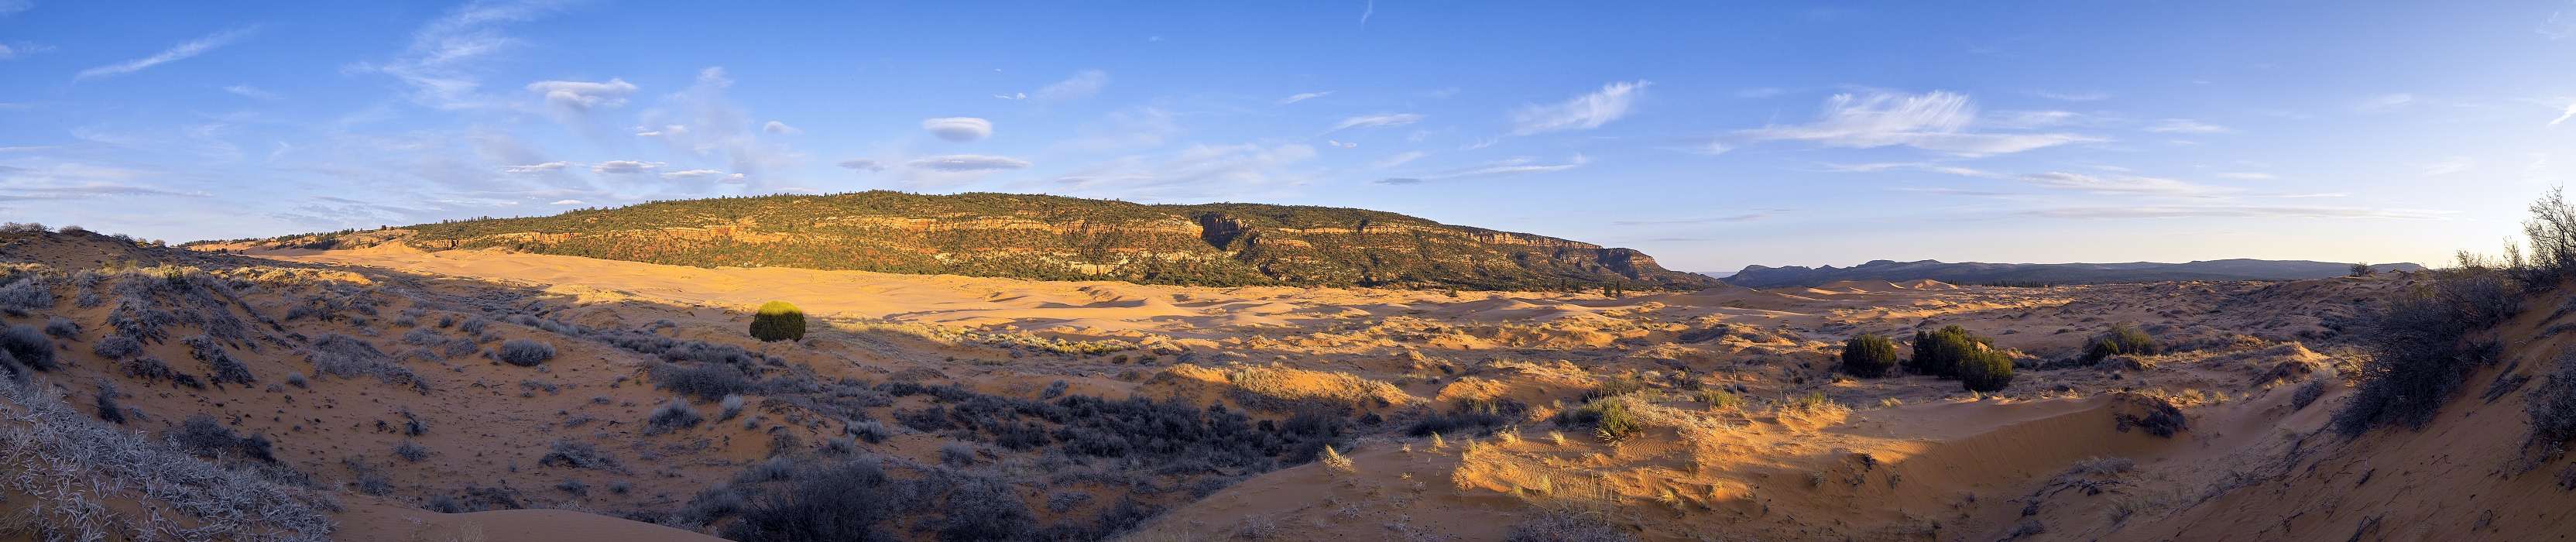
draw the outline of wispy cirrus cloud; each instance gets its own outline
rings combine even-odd
[[[595,173],[608,174],[637,174],[661,167],[663,163],[628,160],[612,160],[598,163],[591,168]]]
[[[1902,146],[1966,156],[2007,154],[2073,143],[2103,141],[2103,138],[2065,133],[1998,133],[1970,131],[1978,119],[1976,107],[1966,95],[1940,91],[1916,95],[1876,91],[1857,94],[1837,94],[1826,101],[1816,121],[1797,125],[1778,125],[1738,131],[1735,136],[1756,141],[1806,141],[1830,147],[1867,148]]]
[[[1409,125],[1424,119],[1426,115],[1410,113],[1382,113],[1349,117],[1336,124],[1333,131],[1356,128],[1364,128],[1387,127]]]
[[[1015,169],[1026,169],[1033,164],[1028,161],[1011,157],[969,154],[954,154],[920,158],[907,162],[906,167],[944,172],[964,172]]]
[[[1514,112],[1511,134],[1523,136],[1556,131],[1593,129],[1627,116],[1637,99],[1651,83],[1643,80],[1609,83],[1600,90],[1582,95],[1560,103],[1526,106]]]
[[[278,94],[245,84],[239,84],[223,87],[226,92],[240,96],[259,100],[274,101],[282,98]]]
[[[2190,119],[2173,118],[2159,121],[2145,128],[2146,131],[2158,133],[2203,134],[2211,134],[2232,132],[2231,128]]]
[[[1042,101],[1064,101],[1090,97],[1101,91],[1109,82],[1109,75],[1104,70],[1082,70],[1069,78],[1043,87],[1030,94],[1032,98]]]
[[[1578,168],[1590,163],[1591,159],[1583,154],[1576,154],[1566,161],[1558,163],[1543,163],[1532,157],[1514,157],[1498,161],[1417,175],[1387,178],[1376,181],[1377,184],[1396,185],[1418,184],[1428,181],[1481,177],[1558,172]]]
[[[74,81],[134,73],[162,64],[191,58],[230,44],[256,33],[259,27],[253,26],[227,30],[176,45],[153,55],[128,61],[89,68],[76,73]]]
[[[572,165],[568,162],[558,161],[511,166],[503,168],[504,173],[519,174],[528,174],[552,172],[562,170]]]
[[[836,163],[837,166],[857,171],[871,172],[882,171],[887,167],[875,159],[849,159]]]
[[[1323,97],[1328,96],[1333,93],[1330,91],[1320,91],[1295,94],[1279,100],[1275,103],[1279,105],[1286,105]]]
[[[2211,218],[2216,217],[2378,219],[2403,219],[2422,220],[2447,218],[2452,212],[2429,210],[2320,206],[2296,206],[2229,204],[2201,205],[2091,206],[2051,207],[2024,211],[2026,215],[2054,218],[2087,219]]]
[[[560,10],[567,0],[519,0],[515,1],[476,1],[455,9],[415,30],[403,52],[382,63],[362,63],[351,66],[350,71],[381,73],[395,78],[411,88],[410,96],[415,102],[442,109],[469,109],[496,105],[500,101],[480,95],[482,63],[520,44],[519,40],[501,31],[510,24],[532,21]]]

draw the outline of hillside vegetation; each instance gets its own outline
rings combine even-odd
[[[1067,280],[1121,280],[1139,283],[1214,286],[1274,285],[1365,286],[1499,290],[1694,289],[1715,285],[1708,277],[1665,270],[1644,253],[1550,237],[1448,225],[1394,213],[1342,208],[1253,204],[1152,205],[1054,196],[982,193],[933,195],[874,191],[820,196],[787,195],[656,202],[617,208],[582,209],[546,217],[463,220],[380,230],[284,237],[250,245],[273,248],[343,248],[381,242],[400,242],[428,250],[495,248],[529,252],[690,266],[780,267]]]

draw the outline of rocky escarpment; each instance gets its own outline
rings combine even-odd
[[[2180,264],[2145,262],[2121,263],[2009,264],[1969,262],[1949,263],[1932,260],[1905,262],[1877,260],[1850,267],[1827,266],[1812,268],[1801,266],[1773,267],[1751,265],[1723,280],[1730,284],[1758,288],[1794,286],[1815,286],[1844,280],[1901,281],[1928,279],[1959,284],[2074,284],[2206,280],[2298,280],[2341,276],[2351,272],[2352,264],[2310,261],[2234,259],[2189,262]],[[2371,265],[2374,272],[2423,270],[2421,265],[2409,263]]]
[[[990,194],[927,195],[873,191],[819,196],[777,196],[657,202],[612,209],[584,209],[547,217],[468,220],[371,231],[284,237],[251,243],[199,244],[198,248],[249,246],[335,248],[396,241],[424,249],[499,248],[549,254],[697,266],[766,266],[1049,279],[1109,279],[1146,283],[1221,286],[1257,285],[1362,286],[1512,290],[1596,289],[1600,287],[1694,289],[1717,285],[1705,276],[1666,270],[1641,252],[1544,236],[1448,225],[1404,215],[1359,209],[1251,204],[1156,205],[1038,195]]]

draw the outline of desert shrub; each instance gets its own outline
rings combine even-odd
[[[1033,518],[1020,498],[1004,482],[988,479],[968,479],[951,491],[944,506],[948,513],[938,521],[937,539],[946,542],[961,542],[1023,539],[1031,527]]]
[[[38,371],[50,371],[58,368],[55,356],[55,347],[52,339],[36,327],[27,325],[12,325],[0,330],[0,352],[5,352],[19,364]]]
[[[0,312],[16,315],[25,315],[32,311],[51,308],[54,304],[55,300],[50,288],[44,283],[42,277],[31,275],[0,286]]]
[[[2292,399],[2294,410],[2300,410],[2311,404],[2323,395],[2326,390],[2326,383],[2322,380],[2310,380],[2299,387],[2294,393]]]
[[[76,340],[82,328],[79,324],[67,318],[59,316],[50,317],[43,329],[47,335],[69,340]]]
[[[1947,378],[1956,377],[1961,364],[1978,352],[1990,349],[1991,339],[1975,335],[1956,325],[1949,325],[1933,331],[1915,333],[1913,355],[1908,361],[1909,369],[1916,373]]]
[[[2123,393],[2123,409],[2114,414],[2116,430],[2125,432],[2135,427],[2155,436],[2168,438],[2188,428],[2188,419],[2170,399],[2165,397]]]
[[[134,338],[122,335],[112,335],[93,343],[91,350],[94,355],[110,360],[119,360],[142,350],[142,344]]]
[[[652,435],[694,427],[705,419],[684,401],[673,400],[660,406],[648,418],[645,434]]]
[[[395,446],[392,450],[394,455],[410,462],[419,462],[428,458],[430,450],[414,441],[406,440]]]
[[[2159,344],[2150,336],[2127,322],[2113,325],[2105,334],[2091,338],[2086,345],[2082,361],[2086,364],[2093,364],[2111,356],[2124,355],[2154,355],[2160,350]]]
[[[2009,386],[2014,378],[2014,367],[2012,359],[2002,352],[1993,350],[1980,350],[1969,353],[1965,358],[1958,361],[1956,367],[1956,375],[1961,381],[1964,390],[1989,393],[2003,390]]]
[[[418,374],[400,364],[367,341],[333,333],[323,335],[314,341],[308,350],[308,361],[314,366],[316,373],[345,378],[371,377],[388,384],[407,386],[417,391],[428,391],[428,384]]]
[[[320,509],[330,503],[326,497],[268,476],[273,464],[228,468],[198,459],[164,439],[147,439],[136,431],[99,422],[43,387],[0,386],[0,415],[9,421],[6,438],[0,438],[0,456],[10,457],[9,484],[16,488],[10,502],[9,538],[27,540],[327,540],[334,524]],[[39,489],[43,497],[22,493]]]
[[[2333,425],[2341,435],[2358,435],[2379,424],[2398,423],[2417,428],[2434,417],[2441,405],[2459,391],[2471,371],[2500,357],[2500,343],[2472,340],[2472,334],[2504,320],[2519,309],[2520,292],[2502,271],[2487,269],[2458,269],[2439,272],[2432,283],[2385,300],[2371,311],[2358,334],[2370,355],[2357,370],[2358,388],[2334,416]]]
[[[166,328],[179,322],[177,316],[154,306],[151,301],[135,295],[121,296],[109,313],[107,323],[120,334],[156,344],[168,338]]]
[[[401,338],[402,343],[418,346],[426,346],[435,345],[445,342],[445,337],[436,331],[428,328],[416,328],[404,334]]]
[[[1623,440],[1643,432],[1645,428],[1643,421],[1632,411],[1625,400],[1604,400],[1586,404],[1580,407],[1561,411],[1556,419],[1558,425],[1569,426],[1589,425],[1594,428],[1597,435],[1606,440]]]
[[[484,332],[490,321],[480,318],[473,318],[463,321],[457,328],[469,334],[479,335]]]
[[[1841,357],[1841,368],[1845,373],[1866,378],[1882,377],[1895,368],[1899,361],[1896,345],[1886,337],[1874,334],[1855,335],[1846,341]]]
[[[233,358],[210,337],[204,333],[183,338],[181,342],[190,348],[191,356],[204,364],[209,369],[208,380],[217,384],[228,382],[246,385],[255,383],[256,379],[245,364]]]
[[[878,528],[894,514],[888,504],[900,499],[886,487],[888,479],[880,468],[867,463],[851,462],[816,469],[800,476],[785,490],[758,495],[743,507],[738,518],[722,530],[725,538],[741,542],[879,541],[899,539]]]
[[[545,466],[561,466],[580,469],[615,469],[618,464],[616,460],[588,443],[558,440],[552,443],[547,454],[540,457],[539,464]]]
[[[765,341],[794,341],[803,339],[806,331],[805,315],[798,307],[783,301],[770,301],[759,307],[750,325],[749,334],[755,338]]]
[[[1582,395],[1580,399],[1587,402],[1605,398],[1618,396],[1636,392],[1645,389],[1646,384],[1643,380],[1632,375],[1623,374],[1604,379]]]
[[[745,401],[740,395],[727,395],[719,402],[720,410],[718,421],[730,420],[740,415],[745,406]]]
[[[567,494],[577,497],[587,496],[589,485],[577,479],[567,478],[555,486],[559,490]]]
[[[954,467],[962,467],[971,465],[976,461],[977,451],[972,445],[961,442],[948,442],[941,445],[939,449],[939,457],[942,464]]]
[[[123,424],[128,420],[116,400],[118,393],[113,384],[102,378],[97,384],[94,401],[99,419],[116,424]]]
[[[503,343],[496,351],[496,357],[502,361],[523,367],[540,365],[555,356],[555,349],[551,344],[525,339],[511,339]]]
[[[884,427],[883,423],[872,420],[864,420],[849,423],[846,430],[853,436],[870,443],[881,443],[892,435],[891,431]]]
[[[1454,403],[1448,411],[1426,414],[1407,427],[1406,434],[1418,437],[1436,434],[1456,435],[1464,431],[1482,432],[1496,427],[1510,424],[1527,412],[1527,406],[1517,401],[1506,399],[1496,400],[1461,400]]]
[[[168,433],[167,438],[181,449],[198,456],[212,458],[230,455],[272,463],[276,461],[273,455],[271,442],[264,435],[241,436],[209,415],[196,414],[187,418],[179,428]]]
[[[1508,542],[1622,542],[1636,540],[1633,536],[1607,521],[1602,513],[1570,510],[1548,510],[1512,527],[1503,539]]]
[[[725,396],[751,391],[754,385],[744,371],[734,366],[721,364],[704,364],[692,366],[664,363],[655,365],[650,372],[656,387],[704,400],[720,400]]]
[[[2563,455],[2567,441],[2576,438],[2576,350],[2559,354],[2542,383],[2527,392],[2526,411],[2530,425],[2524,448],[2539,459],[2550,459]]]

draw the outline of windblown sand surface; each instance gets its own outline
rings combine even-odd
[[[1589,517],[1647,540],[2541,539],[2572,523],[2556,480],[2506,470],[2521,433],[2519,393],[2463,401],[2422,432],[2388,432],[2350,441],[2321,432],[2359,354],[2342,331],[2372,300],[2409,287],[2406,275],[2277,283],[2170,283],[2039,288],[1966,287],[1926,281],[1625,295],[1270,288],[1196,288],[779,269],[694,268],[489,251],[422,252],[392,245],[359,250],[255,253],[307,277],[260,288],[243,310],[278,316],[322,291],[387,293],[376,318],[288,321],[299,337],[338,333],[397,349],[417,328],[452,337],[441,316],[491,318],[482,344],[521,338],[551,342],[558,355],[535,370],[468,356],[403,358],[433,392],[405,391],[374,380],[315,376],[309,388],[200,390],[126,383],[126,398],[154,432],[198,411],[276,438],[279,458],[328,487],[353,488],[363,473],[389,486],[382,497],[354,496],[336,518],[345,539],[681,539],[722,528],[730,516],[691,520],[712,488],[757,482],[762,464],[808,456],[858,423],[796,397],[753,397],[743,417],[672,432],[646,431],[645,418],[674,394],[649,382],[653,360],[547,326],[645,330],[660,337],[744,346],[821,380],[946,384],[999,397],[1095,396],[1217,403],[1286,428],[1298,412],[1334,412],[1348,420],[1333,447],[1353,468],[1290,460],[1295,466],[1172,474],[1065,459],[1060,450],[1001,446],[979,432],[911,427],[909,413],[945,404],[919,395],[866,409],[891,436],[854,446],[911,476],[962,476],[1006,482],[1035,525],[1091,525],[1124,515],[1114,503],[1141,503],[1161,512],[1117,535],[1139,540],[1494,540],[1541,515]],[[1927,376],[1852,379],[1833,372],[1842,339],[1864,332],[1900,337],[1947,324],[1990,336],[2023,367],[2010,390],[1985,396]],[[751,307],[777,299],[800,304],[818,323],[803,342],[762,344],[741,337]],[[2527,314],[2504,333],[2535,338],[2509,350],[2516,362],[2472,377],[2476,397],[2560,349],[2541,314]],[[2136,323],[2170,352],[2075,364],[2082,343],[2116,323]],[[1590,400],[1622,403],[1644,423],[1642,434],[1613,441],[1554,418]],[[565,468],[543,457],[565,440],[591,444],[615,457],[615,469]],[[307,365],[286,348],[236,352],[267,377]],[[895,521],[895,536],[931,539],[945,524],[935,514]],[[104,367],[76,362],[64,383],[112,376]],[[100,322],[109,308],[65,305],[55,313]],[[1493,425],[1444,425],[1438,421],[1477,412],[1500,416]],[[387,451],[406,441],[427,447],[426,459],[400,460]],[[163,360],[190,358],[175,341],[148,349]],[[427,434],[403,435],[404,411],[429,422]],[[2295,404],[2294,389],[2323,381],[2313,404]],[[424,308],[409,326],[387,321],[406,308]],[[475,513],[428,513],[443,500]],[[90,397],[84,386],[64,386],[75,403]]]

